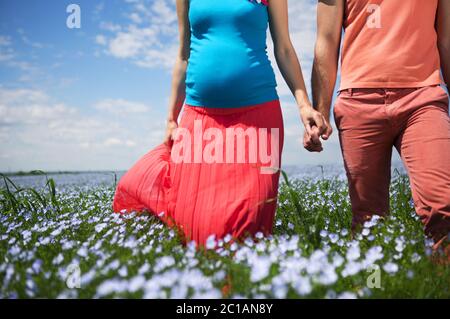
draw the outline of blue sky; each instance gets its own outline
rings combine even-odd
[[[177,27],[173,0],[93,0],[73,1],[51,0],[0,0],[0,171],[41,169],[46,170],[127,170],[138,158],[162,141],[171,79],[171,69],[177,46]],[[320,154],[311,154],[303,150],[300,140],[303,131],[294,102],[274,62],[271,42],[269,37],[268,50],[277,74],[278,90],[282,103],[286,129],[286,141],[283,163],[292,165],[342,163],[336,134],[325,145],[326,150]],[[291,35],[302,64],[304,74],[309,86],[315,31],[315,0],[289,1]],[[65,25],[68,14],[65,9],[72,2],[81,7],[81,29],[70,29]]]

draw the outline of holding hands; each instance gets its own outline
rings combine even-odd
[[[319,112],[310,106],[308,107],[304,107],[300,109],[300,116],[305,128],[303,140],[303,144],[304,148],[311,152],[321,152],[323,149],[321,138],[326,141],[331,135],[333,130],[327,119]]]

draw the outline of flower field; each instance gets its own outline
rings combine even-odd
[[[280,187],[279,207],[272,236],[264,238],[258,234],[254,240],[248,239],[241,243],[233,243],[228,237],[218,242],[211,236],[206,250],[196,250],[195,244],[181,245],[175,231],[168,229],[154,217],[146,214],[121,216],[112,213],[111,204],[114,193],[114,181],[95,183],[58,184],[54,179],[45,177],[45,185],[25,186],[5,176],[0,188],[0,298],[259,298],[450,298],[450,268],[431,262],[431,242],[427,240],[412,207],[408,181],[405,175],[396,172],[391,187],[391,216],[385,219],[374,218],[353,238],[350,231],[351,214],[345,180],[337,177],[310,176],[299,179],[284,180]]]

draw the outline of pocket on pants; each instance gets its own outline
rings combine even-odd
[[[447,98],[447,103],[448,105],[448,100],[449,96],[448,92],[440,85],[438,86],[442,94],[446,96]]]
[[[449,95],[445,89],[440,85],[435,86],[435,88],[438,92],[440,105],[443,106],[444,110],[448,113],[449,109]]]
[[[333,107],[333,114],[335,123],[337,128],[340,129],[340,125],[342,117],[341,109],[342,107],[342,100],[341,96],[338,96]]]

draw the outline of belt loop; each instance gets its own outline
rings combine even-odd
[[[350,89],[348,90],[351,97],[352,95],[353,97],[353,89],[352,88],[348,88]]]

